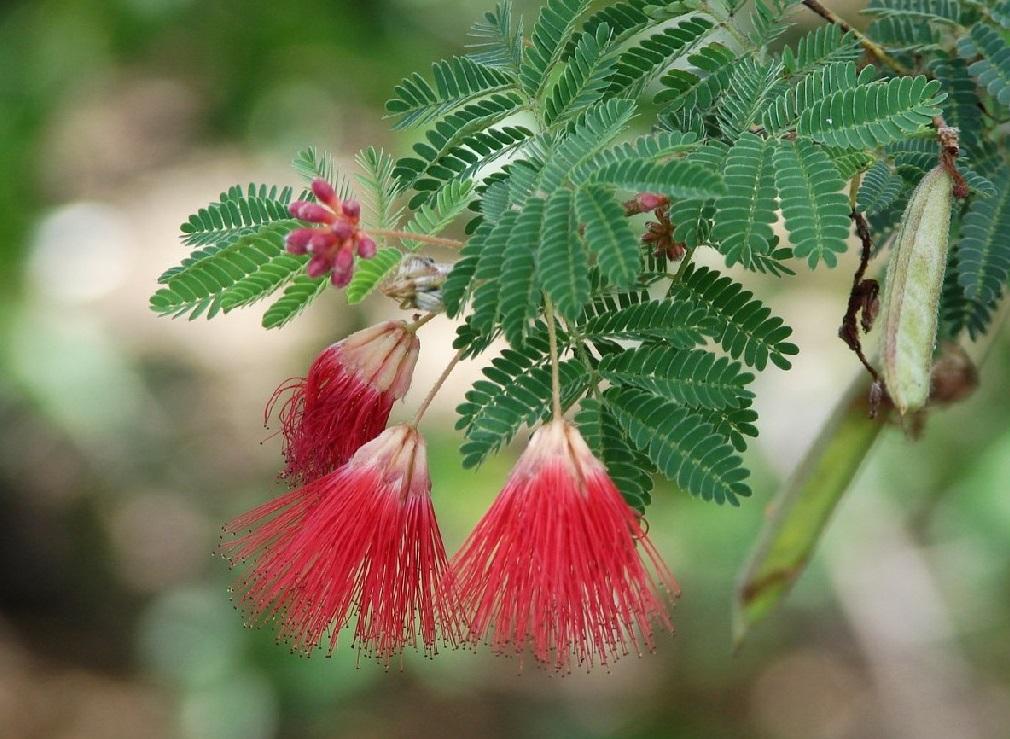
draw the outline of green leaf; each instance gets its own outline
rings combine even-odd
[[[1005,237],[1010,231],[1010,169],[1004,167],[995,181],[999,196],[986,199],[975,197],[961,223],[958,251],[958,278],[966,298],[986,312],[970,326],[973,338],[981,333],[978,329],[985,326],[997,302],[1001,299],[1010,275],[1010,241]]]
[[[399,249],[391,247],[378,249],[374,257],[367,259],[357,258],[353,276],[345,291],[346,299],[349,304],[355,304],[360,302],[374,290],[376,286],[398,267],[403,255]]]
[[[650,501],[653,482],[651,473],[655,468],[646,455],[633,447],[614,417],[598,399],[586,398],[581,401],[579,410],[574,419],[585,441],[593,453],[604,465],[610,477],[629,505],[643,514]]]
[[[394,89],[395,96],[386,103],[387,112],[399,118],[393,128],[402,129],[425,123],[479,98],[506,91],[515,86],[509,74],[491,67],[483,66],[466,57],[455,57],[432,64],[433,86],[419,74],[415,73],[404,79]]]
[[[261,227],[257,232],[244,235],[230,242],[197,250],[179,266],[166,271],[158,280],[163,286],[150,298],[150,307],[155,313],[176,317],[187,315],[193,320],[205,312],[209,319],[219,312],[221,298],[225,291],[273,260],[285,254],[284,237],[290,228],[290,221]]]
[[[507,340],[515,347],[524,343],[531,322],[540,312],[542,300],[538,286],[537,265],[537,248],[540,242],[543,228],[545,201],[540,198],[531,198],[526,203],[508,237],[500,278],[500,295],[499,299],[502,327]]]
[[[722,323],[711,315],[705,308],[689,302],[672,300],[652,301],[646,291],[623,294],[615,298],[611,296],[600,297],[589,306],[579,323],[579,334],[590,339],[650,339],[663,340],[673,347],[690,348],[701,343],[709,336],[718,336],[722,330]]]
[[[249,185],[247,191],[236,185],[220,195],[218,202],[211,204],[192,215],[180,227],[183,243],[190,246],[202,246],[227,243],[245,235],[255,233],[261,226],[280,221],[293,223],[288,209],[293,191],[289,187],[281,188]]]
[[[551,374],[546,340],[531,338],[521,350],[507,348],[482,371],[486,379],[476,381],[456,410],[460,416],[455,427],[464,431],[466,440],[461,447],[464,467],[471,468],[480,464],[489,455],[511,441],[522,425],[533,426],[551,415]],[[589,385],[590,376],[580,361],[566,360],[560,363],[559,370],[563,406],[570,405],[582,395]]]
[[[900,140],[930,124],[932,118],[941,112],[940,104],[945,98],[938,81],[929,81],[922,75],[881,80],[836,92],[805,110],[797,123],[796,130],[798,136],[811,138],[827,145],[860,149],[881,146]]]
[[[716,205],[716,220],[710,237],[719,244],[729,266],[739,262],[748,268],[754,264],[756,255],[770,253],[773,234],[771,225],[776,219],[775,189],[772,168],[772,145],[753,134],[745,133],[739,136],[727,156],[723,174],[726,194],[719,198]]]
[[[355,160],[362,172],[354,177],[362,187],[365,195],[364,203],[370,215],[370,225],[375,228],[387,230],[395,229],[401,217],[402,209],[395,206],[398,190],[395,177],[393,157],[380,149],[369,147],[357,153]],[[380,244],[385,240],[379,239]]]
[[[960,133],[959,140],[960,146],[973,158],[980,153],[983,140],[982,112],[975,83],[969,72],[968,65],[961,59],[951,55],[935,59],[929,66],[935,77],[940,80],[948,96],[943,105],[943,114],[947,125],[958,128]]]
[[[871,215],[884,212],[898,201],[907,185],[904,179],[899,175],[895,173],[883,162],[877,162],[863,177],[857,195],[857,207],[861,212]]]
[[[958,26],[961,18],[961,9],[957,0],[871,0],[861,12],[880,18],[896,18],[907,19],[915,23],[932,23],[949,28]]]
[[[738,58],[734,52],[725,46],[714,42],[702,48],[696,53],[688,56],[687,60],[694,68],[693,70],[671,69],[664,74],[660,81],[665,89],[656,94],[654,102],[658,104],[665,104],[668,112],[686,108],[704,111],[711,107],[728,82],[734,64]]]
[[[967,60],[975,59],[976,55],[982,57],[968,66],[968,71],[987,92],[1004,108],[1010,108],[1010,51],[1007,43],[999,32],[982,23],[977,23],[972,26],[970,34],[962,37],[958,42],[958,53]]]
[[[844,184],[828,155],[816,145],[807,141],[779,141],[774,154],[775,180],[786,228],[790,234],[794,255],[798,258],[806,258],[812,270],[822,259],[829,268],[837,266],[837,255],[845,252],[850,231],[850,210],[847,198],[843,192]]]
[[[496,4],[496,11],[484,13],[484,22],[477,22],[471,27],[470,35],[477,42],[469,44],[468,48],[477,50],[467,54],[469,58],[481,65],[500,69],[514,75],[518,75],[523,59],[523,43],[522,16],[513,24],[512,17],[512,3],[508,0]]]
[[[738,506],[740,497],[748,497],[751,491],[745,482],[748,472],[728,442],[692,410],[676,405],[645,391],[629,388],[612,388],[604,393],[604,401],[635,446],[647,454],[658,470],[684,490],[703,499]]]
[[[601,271],[610,283],[620,287],[630,287],[637,282],[640,265],[640,249],[639,240],[632,230],[625,217],[622,207],[608,190],[597,186],[590,186],[577,191],[575,201],[577,219],[585,226],[585,238],[590,250],[597,254]]]
[[[875,419],[870,417],[866,400],[869,394],[868,380],[860,379],[850,389],[804,458],[790,482],[776,496],[754,549],[741,575],[734,601],[733,625],[734,639],[738,646],[753,625],[768,615],[779,603],[805,569],[835,507],[845,492],[887,421],[888,412],[880,412]]]
[[[550,73],[560,58],[573,31],[578,17],[585,11],[589,4],[589,0],[548,0],[541,8],[538,18],[532,29],[530,41],[520,72],[520,79],[524,90],[532,97],[539,97]]]
[[[637,387],[682,405],[716,408],[738,407],[754,395],[744,387],[754,379],[752,374],[742,371],[740,364],[702,349],[683,350],[663,345],[655,346],[648,345],[603,358],[597,370],[600,375],[614,384]]]
[[[845,33],[837,24],[825,24],[802,36],[796,46],[795,53],[790,46],[783,50],[782,59],[786,70],[792,75],[802,75],[824,65],[840,62],[856,61],[861,53],[861,47],[856,36],[850,31]]]
[[[759,65],[751,57],[745,57],[736,63],[719,100],[718,118],[723,132],[731,140],[735,140],[756,122],[783,88],[783,84],[777,81],[782,69],[781,63],[768,63]]]
[[[552,192],[566,182],[602,149],[609,144],[625,129],[635,110],[634,100],[612,99],[591,106],[576,119],[569,132],[550,150],[547,162],[537,178],[529,178],[524,189],[531,190],[535,187],[547,193]],[[521,203],[521,198],[513,196],[511,201]],[[523,170],[513,170],[513,181],[516,174]],[[578,186],[584,183],[576,182]]]
[[[618,60],[607,91],[609,96],[637,97],[645,88],[713,29],[713,22],[702,16],[696,16],[682,21],[678,25],[664,28],[649,36],[622,52]]]
[[[638,159],[626,159],[620,162],[607,165],[588,174],[587,181],[592,184],[608,185],[633,192],[654,192],[663,194],[675,199],[684,198],[712,198],[724,193],[723,183],[719,173],[687,160],[674,160],[664,163]]]
[[[608,24],[601,24],[591,33],[587,32],[579,34],[574,55],[565,66],[564,70],[547,95],[544,110],[544,119],[548,126],[561,122],[577,114],[601,98],[613,70],[616,58],[611,52],[611,33]]]
[[[855,63],[845,62],[822,66],[800,80],[798,84],[776,98],[763,117],[763,126],[767,131],[775,133],[795,127],[801,115],[816,104],[838,91],[856,87],[861,81],[870,81],[873,70],[866,66],[863,73],[870,79],[863,79],[857,73]]]
[[[542,289],[553,302],[558,314],[569,320],[576,320],[589,300],[590,288],[588,258],[585,247],[577,231],[574,209],[574,197],[570,190],[560,189],[550,195],[546,204],[539,258],[538,278]]]
[[[266,329],[282,327],[298,315],[313,301],[320,295],[329,283],[326,277],[312,278],[303,273],[296,276],[286,287],[281,297],[268,308],[263,317],[262,324]]]
[[[317,150],[314,145],[298,151],[292,162],[292,166],[299,175],[309,183],[316,179],[323,179],[333,187],[339,198],[344,199],[352,198],[353,194],[350,184],[338,171],[333,157],[329,152]]]
[[[674,201],[669,207],[668,215],[675,227],[673,236],[675,241],[685,244],[687,248],[693,249],[707,241],[711,230],[715,209],[713,199],[686,199]],[[709,171],[716,172],[723,172],[726,155],[729,147],[718,141],[712,141],[689,154],[686,160]]]
[[[776,316],[740,284],[714,270],[692,264],[685,269],[680,278],[670,289],[669,296],[675,303],[687,307],[704,309],[706,319],[717,323],[715,336],[724,349],[734,358],[741,358],[750,366],[762,371],[769,361],[784,370],[791,366],[787,356],[797,354],[798,348],[786,340],[793,332],[782,319]]]
[[[499,313],[500,280],[508,238],[519,215],[516,211],[508,211],[491,228],[485,240],[478,259],[474,267],[473,279],[482,283],[472,288],[473,294],[473,313],[470,320],[474,330],[486,334],[492,332],[498,323]]]

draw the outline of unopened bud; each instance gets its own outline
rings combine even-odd
[[[360,204],[354,200],[347,200],[342,205],[342,211],[344,216],[356,223],[360,215]]]
[[[410,255],[402,261],[396,274],[381,287],[382,292],[388,297],[398,300],[402,308],[407,309],[415,308],[431,312],[441,311],[443,307],[441,300],[441,289],[453,265],[436,263],[432,258]]]
[[[306,272],[309,277],[316,278],[320,277],[328,272],[330,268],[329,260],[322,256],[314,256],[308,263],[306,267]]]
[[[361,258],[368,259],[374,257],[377,251],[377,246],[375,241],[369,237],[365,236],[358,241],[358,254]]]
[[[330,223],[335,219],[335,215],[328,209],[318,204],[305,201],[297,201],[289,206],[289,210],[292,215],[300,220],[318,223]]]
[[[340,203],[332,186],[324,179],[317,178],[312,181],[312,190],[318,200],[335,209],[340,207]]]
[[[312,229],[306,228],[299,228],[289,233],[285,240],[287,251],[292,254],[297,255],[302,255],[306,253],[309,242],[311,241],[316,232]]]

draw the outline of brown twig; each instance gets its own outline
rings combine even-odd
[[[935,116],[932,122],[937,131],[937,137],[940,148],[940,163],[948,173],[954,181],[953,190],[954,196],[961,199],[967,198],[971,190],[957,166],[956,161],[960,151],[959,142],[959,129],[947,126],[943,116]]]
[[[850,216],[855,225],[861,244],[860,261],[854,276],[845,314],[838,332],[839,336],[855,354],[874,380],[874,391],[870,396],[876,400],[871,403],[871,414],[875,413],[875,407],[883,394],[884,384],[879,374],[866,357],[861,345],[860,325],[865,332],[870,331],[879,308],[879,285],[876,279],[864,278],[873,252],[872,238],[866,218],[853,207]]]

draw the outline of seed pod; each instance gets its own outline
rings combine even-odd
[[[885,317],[883,354],[884,362],[883,373],[888,393],[902,415],[924,408],[929,395],[931,365],[936,342],[938,305],[946,266],[953,183],[951,176],[941,165],[925,175],[911,196],[899,227],[888,268],[884,299]]]

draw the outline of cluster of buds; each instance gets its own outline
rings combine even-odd
[[[343,287],[349,283],[353,274],[355,255],[365,259],[373,257],[377,249],[376,242],[360,230],[360,204],[354,200],[341,200],[331,185],[323,179],[315,179],[312,184],[312,191],[319,202],[297,201],[289,207],[290,213],[300,220],[320,224],[314,227],[297,228],[287,236],[286,245],[289,253],[297,255],[311,254],[311,258],[306,267],[307,274],[312,277],[319,277],[329,273],[334,286]]]
[[[653,246],[656,256],[665,256],[670,261],[679,261],[686,255],[686,245],[674,238],[675,226],[670,219],[666,206],[662,205],[654,209],[655,221],[651,221],[647,224],[645,233],[642,237],[642,241]]]

